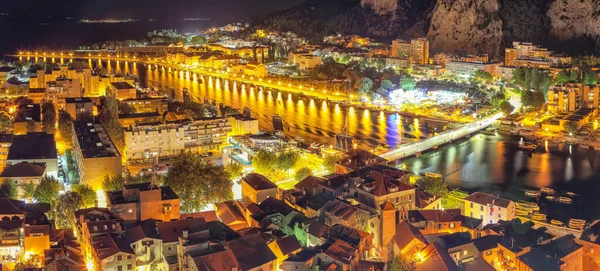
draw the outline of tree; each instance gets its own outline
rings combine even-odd
[[[300,158],[300,154],[298,152],[292,151],[284,151],[286,152],[282,152],[277,155],[277,166],[279,170],[286,171],[286,172],[293,168],[296,164]]]
[[[57,229],[68,228],[76,228],[76,219],[74,213],[83,206],[83,199],[79,194],[75,192],[69,191],[64,194],[59,196],[52,204],[53,208],[52,209],[51,214],[55,221]]]
[[[335,153],[333,154],[328,154],[324,155],[323,160],[324,165],[325,169],[331,173],[335,172],[336,163],[342,159],[342,155]]]
[[[400,88],[407,91],[414,90],[416,86],[416,82],[414,78],[407,74],[405,74],[401,76],[399,80],[399,84]]]
[[[577,127],[575,123],[572,121],[566,121],[563,125],[563,129],[569,133],[571,134],[577,131]]]
[[[373,84],[372,80],[366,77],[363,77],[360,81],[359,87],[358,88],[358,92],[361,94],[367,94],[372,91]]]
[[[65,145],[69,148],[71,147],[72,143],[72,122],[73,120],[69,113],[64,110],[60,110],[58,113],[58,130],[60,137]]]
[[[32,120],[28,120],[26,126],[26,130],[28,133],[31,132],[39,132],[37,131],[36,130],[36,123]]]
[[[387,90],[391,90],[393,89],[393,85],[392,81],[391,81],[387,79],[386,79],[381,82],[381,87]]]
[[[400,255],[394,257],[389,261],[388,268],[389,271],[415,271],[417,270],[416,265],[416,261],[412,260],[405,255],[404,254],[400,254]]]
[[[273,173],[276,169],[277,159],[277,155],[272,152],[264,150],[259,150],[252,159],[252,163],[253,167],[256,172],[267,176]]]
[[[437,196],[444,197],[448,195],[448,188],[446,183],[444,182],[442,178],[439,178],[431,176],[424,176],[424,177],[418,180],[417,182],[417,186],[421,189],[427,192]]]
[[[558,85],[562,85],[566,83],[570,82],[570,74],[565,70],[561,70],[555,77],[553,83],[553,84]]]
[[[70,68],[80,71],[81,70],[89,68],[89,64],[87,62],[82,60],[79,60],[69,64]]]
[[[483,70],[477,70],[474,74],[474,78],[478,81],[485,83],[489,83],[490,82],[494,79],[492,74]]]
[[[207,163],[199,156],[187,152],[183,152],[174,158],[172,165],[167,174],[165,181],[165,185],[170,186],[181,199],[181,212],[192,212],[201,210],[209,204],[233,199],[232,184],[222,166],[211,165]]]
[[[55,198],[58,194],[60,186],[57,180],[53,178],[49,177],[42,177],[40,184],[36,188],[33,194],[33,198],[38,202],[45,203],[51,203]]]
[[[32,183],[26,183],[23,188],[23,198],[31,201],[33,198],[36,188],[36,186]]]
[[[294,177],[297,182],[301,181],[308,177],[313,175],[313,174],[312,170],[308,167],[304,167],[299,169],[295,172],[295,173]]]
[[[195,36],[190,39],[190,43],[196,45],[201,45],[206,43],[207,41],[207,39],[205,37],[201,36]]]
[[[111,177],[107,175],[105,175],[104,182],[103,180],[102,187],[105,192],[118,191],[122,189],[124,184],[125,184],[125,179],[122,175],[118,175]]]
[[[44,132],[53,134],[55,132],[57,115],[56,116],[56,111],[53,103],[51,102],[46,102],[42,104],[42,128]]]
[[[6,112],[2,111],[1,113],[0,111],[0,132],[4,133],[5,132],[6,132],[8,128],[11,124],[11,117]]]
[[[111,139],[121,154],[124,155],[125,146],[124,135],[123,129],[120,123],[118,118],[119,114],[119,105],[118,101],[116,97],[116,93],[112,89],[108,88],[106,92],[106,96],[104,100],[104,107],[100,116],[100,119]]]
[[[511,103],[506,100],[503,100],[499,105],[499,110],[503,112],[505,115],[509,115],[513,112],[515,108],[514,107]]]
[[[224,169],[228,176],[230,180],[233,180],[238,178],[242,176],[243,172],[243,168],[244,169],[242,165],[238,163],[230,163],[224,167]]]
[[[5,180],[0,186],[0,197],[12,199],[16,199],[18,195],[17,191],[17,187],[14,181],[13,181],[9,179],[5,179]]]
[[[73,191],[80,195],[82,199],[82,208],[87,208],[96,206],[97,200],[97,195],[95,191],[90,187],[86,185],[78,184],[77,185],[73,185],[72,190]]]

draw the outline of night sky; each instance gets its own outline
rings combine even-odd
[[[121,19],[125,18],[144,19],[179,19],[189,17],[199,17],[208,18],[219,23],[238,21],[296,5],[305,1],[303,0],[49,0],[20,0],[18,1],[2,1],[0,12],[9,13],[11,17],[20,19],[33,18],[39,19],[48,17],[55,18],[73,17],[75,19],[103,19],[110,18]]]

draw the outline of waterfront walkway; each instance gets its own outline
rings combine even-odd
[[[383,158],[389,161],[395,161],[403,158],[421,153],[461,138],[467,136],[487,127],[491,125],[500,118],[502,117],[502,113],[496,114],[463,126],[457,129],[442,132],[435,136],[414,143],[404,144],[380,155]]]

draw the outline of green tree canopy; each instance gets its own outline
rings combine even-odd
[[[307,177],[312,176],[313,174],[312,170],[308,167],[304,167],[299,169],[295,172],[295,173],[294,177],[297,182],[304,180]]]
[[[241,164],[237,163],[230,163],[224,167],[224,169],[227,174],[229,179],[232,180],[236,179],[242,176],[244,167]]]
[[[372,80],[366,77],[365,77],[360,80],[359,88],[358,86],[358,92],[361,94],[367,94],[372,91],[373,85],[373,84]]]
[[[53,133],[55,132],[57,117],[56,111],[53,103],[51,102],[46,102],[42,104],[42,128],[44,132],[49,133]]]
[[[57,229],[70,228],[75,228],[76,224],[75,211],[79,210],[83,205],[83,199],[78,193],[69,191],[62,195],[58,196],[58,198],[53,202],[52,207],[53,205],[51,216],[54,218]]]
[[[124,135],[123,129],[119,121],[119,103],[116,97],[116,93],[112,89],[108,88],[106,92],[106,96],[104,100],[104,107],[100,115],[100,119],[102,123],[114,144],[121,154],[124,155],[125,146]]]
[[[2,111],[1,113],[0,111],[0,132],[6,132],[8,128],[11,124],[12,123],[11,118],[6,112]]]
[[[387,90],[392,90],[393,88],[393,84],[391,80],[386,79],[381,82],[381,87]]]
[[[80,195],[82,199],[82,208],[88,208],[96,206],[97,200],[97,195],[95,191],[90,187],[86,185],[80,184],[76,184],[78,185],[73,185],[72,190],[73,191]]]
[[[252,159],[252,163],[253,167],[256,172],[261,174],[267,176],[271,174],[276,170],[276,166],[278,162],[277,156],[275,153],[264,150],[259,150]]]
[[[170,186],[181,199],[181,212],[191,212],[201,210],[208,205],[214,203],[233,199],[232,184],[222,166],[217,166],[208,164],[198,156],[187,152],[183,152],[174,159],[171,167],[167,174],[164,184]]]
[[[403,74],[400,78],[399,80],[399,84],[400,88],[407,91],[414,90],[416,86],[416,82],[414,78],[411,76],[407,74]]]
[[[0,186],[0,197],[14,199],[16,199],[18,195],[17,191],[17,187],[14,181],[13,181],[9,179],[5,179],[3,183]]]
[[[64,110],[60,110],[58,114],[58,128],[59,134],[62,139],[63,143],[69,148],[72,144],[72,122],[73,120],[69,113]]]
[[[499,110],[503,112],[505,115],[509,115],[513,112],[515,108],[514,107],[509,101],[505,100],[499,104]]]
[[[58,194],[60,186],[57,180],[51,177],[42,177],[40,184],[36,188],[34,192],[33,197],[37,202],[47,203],[51,203],[55,198]]]

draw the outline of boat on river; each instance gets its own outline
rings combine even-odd
[[[518,209],[515,211],[517,216],[528,216],[529,214],[529,212],[522,210],[518,210]]]
[[[537,221],[546,221],[547,217],[546,218],[546,214],[535,214],[531,216],[531,219]]]
[[[566,192],[566,195],[570,197],[574,197],[578,195],[573,192]]]
[[[556,193],[556,191],[554,189],[550,188],[541,188],[541,192],[543,193],[552,195]]]
[[[559,202],[569,204],[570,204],[574,201],[572,199],[567,197],[561,197],[563,196],[559,197]]]
[[[552,201],[554,201],[556,198],[553,196],[549,195],[545,197],[547,198],[545,199]]]
[[[552,219],[551,222],[551,224],[557,226],[562,226],[560,227],[564,226],[564,223],[563,222],[558,220]]]
[[[525,142],[524,142],[519,145],[520,150],[521,149],[527,151],[534,151],[536,150],[538,146],[536,144]]]
[[[541,195],[541,191],[537,190],[525,190],[525,195],[531,197],[537,197]]]
[[[585,227],[586,221],[582,219],[570,219],[568,224],[569,228],[577,229],[581,230]]]

